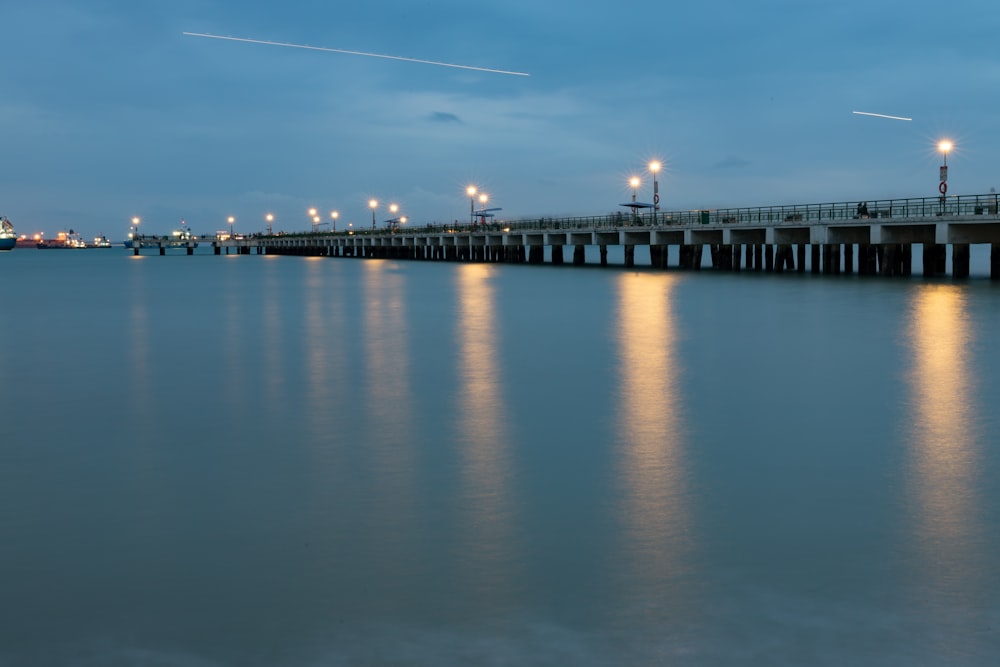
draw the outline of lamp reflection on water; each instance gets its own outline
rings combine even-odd
[[[618,429],[620,435],[620,483],[625,498],[621,511],[625,534],[625,552],[634,560],[629,569],[645,583],[654,586],[684,573],[691,567],[691,524],[682,413],[682,398],[679,391],[680,367],[677,351],[678,332],[671,308],[671,293],[679,279],[671,276],[635,274],[619,278],[618,323],[619,366]]]
[[[275,261],[279,255],[267,255],[263,265],[264,287],[262,291],[262,313],[261,330],[264,335],[264,363],[266,370],[266,405],[277,414],[284,414],[286,409],[285,400],[287,389],[287,379],[283,353],[286,347],[283,335],[283,319],[281,310],[282,298],[281,284],[277,278],[277,267]]]
[[[385,495],[396,499],[407,506],[395,507],[396,518],[402,525],[413,510],[409,496],[413,495],[413,446],[406,426],[412,422],[411,412],[413,400],[410,377],[410,361],[406,337],[405,284],[402,276],[391,269],[392,264],[384,262],[364,262],[362,279],[364,311],[363,333],[366,374],[364,391],[368,418],[379,427],[372,435],[373,452],[378,459],[376,467],[385,478],[384,482],[392,485],[394,493]]]
[[[503,589],[511,574],[513,535],[512,503],[509,489],[511,466],[505,423],[507,410],[500,389],[503,385],[502,370],[497,364],[495,350],[497,330],[494,318],[495,298],[491,281],[497,273],[494,267],[477,264],[462,265],[457,274],[458,304],[457,329],[459,376],[459,417],[457,441],[461,449],[458,453],[461,462],[464,536],[468,543],[459,551],[478,554],[475,563],[465,562],[460,567],[477,569],[466,573],[472,588],[480,588],[483,595],[495,595]]]
[[[976,372],[970,365],[969,347],[973,344],[964,288],[954,286],[920,286],[913,297],[911,329],[912,373],[909,378],[911,444],[907,497],[915,550],[918,554],[921,597],[926,598],[934,590],[946,596],[959,592],[974,592],[987,564],[978,544],[984,529],[977,471],[982,447],[970,425],[978,423],[975,387],[971,384]]]

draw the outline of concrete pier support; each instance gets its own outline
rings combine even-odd
[[[720,246],[718,255],[719,263],[719,268],[722,270],[731,271],[733,268],[733,249],[731,245],[724,244]]]
[[[963,279],[969,277],[970,271],[970,248],[968,243],[957,243],[952,245],[952,271],[953,277]]]
[[[624,267],[634,267],[635,263],[634,256],[635,249],[634,245],[626,244],[624,247]]]
[[[732,260],[731,258],[732,266],[731,266],[733,272],[741,272],[741,264],[743,252],[743,248],[741,244],[734,244],[732,247]]]
[[[806,244],[797,244],[797,272],[804,273],[806,269]]]
[[[929,277],[934,276],[942,276],[946,274],[947,247],[942,244],[926,244],[923,251],[924,261],[924,275]]]
[[[780,258],[775,258],[783,271],[795,271],[795,259],[793,245],[786,244],[778,246]]]
[[[599,246],[600,264],[602,266],[608,266],[608,250],[606,245]]]
[[[829,244],[823,244],[821,248],[822,260],[822,273],[825,275],[829,275],[833,273],[832,267],[833,265],[833,247]]]
[[[760,244],[754,244],[754,270],[759,272],[763,270],[763,246]]]
[[[819,274],[822,268],[821,259],[821,246],[817,244],[812,244],[810,248],[811,262],[811,272],[814,274]]]
[[[774,272],[774,246],[771,244],[767,244],[764,250],[765,254],[765,272]]]
[[[668,265],[668,246],[664,245],[651,245],[649,249],[651,258],[651,266],[660,269],[665,269]]]
[[[880,265],[879,272],[881,276],[898,276],[903,275],[903,257],[902,246],[899,244],[883,244],[879,246]]]
[[[684,269],[691,269],[693,266],[693,247],[689,245],[684,244],[679,247],[679,268]]]

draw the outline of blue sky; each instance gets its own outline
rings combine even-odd
[[[275,229],[307,230],[306,208],[340,211],[340,224],[371,225],[368,199],[397,203],[413,223],[467,219],[466,185],[476,184],[508,218],[600,214],[613,211],[632,194],[626,182],[633,173],[643,179],[639,199],[651,200],[650,159],[662,160],[661,207],[674,210],[937,195],[938,142],[945,135],[957,144],[948,161],[950,194],[980,194],[999,187],[1000,14],[991,2],[741,0],[695,3],[631,1],[579,3],[562,0],[489,2],[371,0],[353,5],[334,1],[129,0],[35,0],[0,4],[5,48],[0,73],[0,213],[10,217],[20,232],[53,234],[66,228],[123,239],[133,214],[142,217],[144,232],[168,233],[183,219],[198,234],[226,228],[226,217],[236,215],[238,232],[261,231],[267,211],[276,214]],[[183,36],[186,30],[529,72],[526,78],[354,56]],[[912,123],[856,116],[853,109],[912,117]]]

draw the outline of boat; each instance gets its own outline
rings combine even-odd
[[[17,238],[13,225],[6,216],[0,216],[0,251],[7,251],[12,249],[16,246]]]
[[[110,248],[114,245],[102,234],[97,237],[95,237],[93,243],[87,246],[90,248]]]
[[[71,229],[67,232],[59,232],[55,239],[42,239],[36,244],[36,248],[41,249],[86,249],[87,245],[80,236]]]

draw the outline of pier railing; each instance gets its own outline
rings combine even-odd
[[[1000,195],[991,193],[983,195],[914,198],[770,206],[648,212],[640,214],[617,212],[594,216],[529,218],[478,223],[465,222],[406,225],[397,229],[381,228],[315,232],[285,233],[281,236],[309,236],[384,235],[396,233],[465,233],[480,231],[505,232],[532,230],[587,230],[616,229],[632,226],[650,227],[707,225],[770,224],[776,225],[842,222],[860,222],[876,219],[997,215]]]

